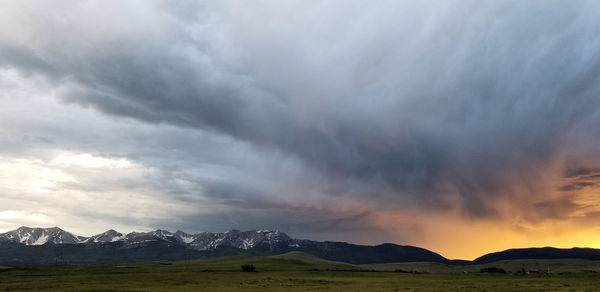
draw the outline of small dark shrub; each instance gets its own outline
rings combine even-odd
[[[412,270],[397,269],[393,271],[399,273],[417,274],[422,274],[426,273],[425,271],[415,270],[414,269]]]
[[[480,272],[485,273],[497,273],[506,274],[506,271],[504,269],[496,267],[485,267],[480,269]]]
[[[254,272],[256,271],[256,267],[254,265],[250,264],[245,264],[241,266],[242,271],[245,272]]]

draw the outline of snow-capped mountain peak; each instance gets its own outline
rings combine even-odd
[[[294,240],[280,231],[263,230],[247,231],[231,230],[223,233],[213,233],[207,232],[193,235],[194,239],[189,245],[195,249],[202,250],[211,250],[221,246],[227,246],[246,250],[254,248],[258,246],[262,246],[266,248],[271,249],[279,245],[281,245]]]
[[[178,238],[180,242],[187,244],[191,243],[195,239],[194,235],[191,235],[180,230],[179,230],[174,233],[174,236]]]
[[[81,243],[88,244],[95,243],[99,244],[116,243],[130,245],[161,241],[179,245],[198,250],[212,250],[222,247],[229,247],[247,250],[255,248],[261,248],[271,250],[284,246],[291,247],[298,247],[298,241],[277,230],[260,230],[248,231],[232,230],[225,232],[205,232],[194,234],[189,234],[179,230],[174,233],[160,229],[148,232],[132,232],[125,235],[112,229],[89,238],[77,236],[56,227],[50,228],[37,228],[21,227],[15,230],[0,234],[0,242],[9,242],[26,245],[61,244],[76,244]]]
[[[86,239],[85,242],[113,242],[121,240],[124,238],[124,235],[112,229],[109,230],[103,233],[96,235],[93,236]]]
[[[73,244],[82,242],[82,238],[65,231],[57,227],[47,228],[31,228],[23,226],[15,230],[0,234],[0,240],[19,243],[26,245],[41,245],[50,243],[59,244]]]
[[[155,231],[152,231],[151,233],[152,235],[158,238],[165,240],[172,240],[172,239],[174,236],[174,234],[168,231],[159,229]]]

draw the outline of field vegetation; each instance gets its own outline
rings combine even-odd
[[[283,255],[267,257],[242,256],[171,262],[136,263],[124,265],[70,266],[0,269],[0,290],[11,291],[597,291],[600,286],[600,263],[592,261],[568,260],[498,262],[485,266],[501,268],[508,273],[481,273],[483,266],[452,267],[428,263],[411,263],[357,266],[343,263],[326,261],[304,254],[295,252]],[[540,271],[550,266],[550,274],[540,272],[523,274],[511,272],[521,269]],[[255,272],[243,272],[243,265],[254,265]],[[417,272],[394,272],[398,271],[419,271]]]

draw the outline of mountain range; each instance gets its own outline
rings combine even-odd
[[[12,245],[17,244],[27,246],[76,244],[97,244],[118,242],[130,246],[156,241],[182,246],[199,251],[213,250],[222,247],[229,247],[244,250],[248,250],[259,247],[269,250],[274,250],[289,247],[298,247],[306,242],[293,239],[281,232],[268,230],[246,231],[233,230],[221,233],[206,232],[195,234],[189,234],[182,231],[178,231],[173,233],[165,230],[157,230],[149,232],[135,232],[123,234],[111,229],[103,233],[88,237],[78,236],[56,227],[48,228],[37,228],[21,227],[15,230],[0,234],[0,245]]]
[[[135,232],[124,234],[111,229],[103,233],[89,237],[78,236],[57,227],[47,228],[37,228],[21,227],[15,230],[0,234],[0,265],[19,266],[66,264],[87,264],[120,263],[148,261],[166,261],[245,254],[260,255],[273,255],[296,251],[301,251],[323,259],[358,264],[405,262],[433,262],[456,265],[483,264],[501,260],[559,258],[600,259],[600,250],[580,248],[569,249],[545,248],[515,249],[485,255],[473,261],[450,260],[434,252],[418,247],[386,243],[374,246],[359,245],[342,242],[326,241],[322,242],[303,239],[295,239],[278,230],[263,230],[245,231],[233,230],[219,233],[207,232],[192,234],[181,231],[171,232],[164,230],[157,230],[149,232]]]

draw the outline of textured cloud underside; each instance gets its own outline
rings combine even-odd
[[[172,1],[130,2],[84,2],[50,1],[42,3],[13,2],[0,12],[0,104],[0,167],[24,170],[0,176],[4,210],[0,210],[0,226],[11,227],[28,214],[57,226],[73,217],[120,223],[126,228],[145,227],[197,228],[201,230],[280,228],[303,233],[337,231],[343,239],[355,237],[415,241],[430,237],[429,223],[411,219],[412,212],[431,219],[443,213],[457,220],[486,220],[510,224],[513,230],[525,230],[555,219],[590,226],[599,210],[595,197],[599,164],[600,86],[599,32],[595,25],[599,6],[593,2],[566,3],[453,1],[443,3],[424,1],[384,1],[372,6],[358,1],[265,3]]]

